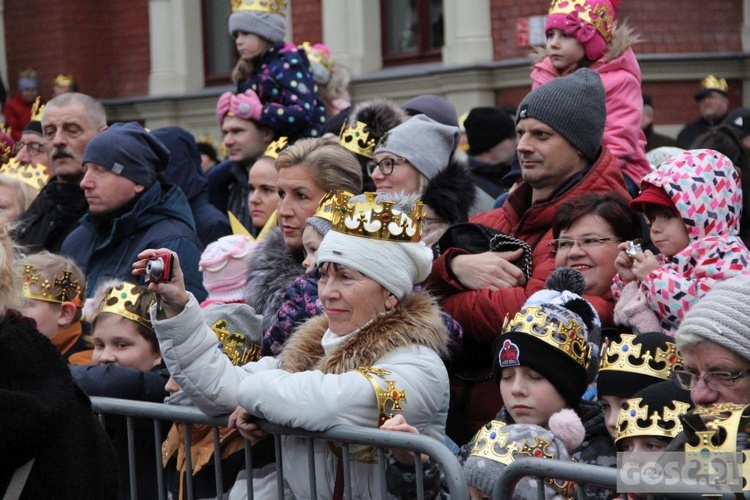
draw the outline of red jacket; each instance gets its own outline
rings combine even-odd
[[[20,140],[24,129],[31,119],[32,103],[27,103],[19,93],[4,103],[3,110],[7,126],[11,128],[11,136],[15,142]]]
[[[561,193],[557,193],[549,200],[530,204],[531,187],[523,182],[509,197],[502,207],[473,217],[471,221],[489,226],[526,242],[532,247],[532,275],[525,287],[513,287],[495,291],[485,290],[467,290],[449,273],[447,265],[452,257],[466,252],[456,249],[450,249],[433,262],[430,282],[438,295],[445,297],[442,301],[442,307],[463,326],[465,338],[490,346],[500,333],[506,315],[513,315],[520,310],[528,297],[544,287],[545,281],[555,268],[554,256],[546,244],[553,238],[551,226],[554,215],[563,203],[584,193],[618,191],[629,198],[622,173],[615,158],[605,146],[597,161],[576,184]],[[599,313],[603,324],[612,323],[613,301],[597,297],[587,296]]]

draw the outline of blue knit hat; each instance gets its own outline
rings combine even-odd
[[[138,123],[115,123],[106,130],[92,139],[86,148],[83,159],[83,163],[93,163],[106,168],[116,174],[129,179],[137,184],[149,187],[155,182],[157,173],[163,171],[169,163],[170,153],[163,143],[148,132]]]

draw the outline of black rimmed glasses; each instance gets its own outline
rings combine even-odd
[[[388,157],[378,162],[374,161],[370,161],[366,164],[368,175],[372,176],[372,175],[376,168],[380,169],[381,173],[386,176],[392,174],[394,167],[397,163],[402,163],[408,161],[404,158],[399,157],[393,158]]]
[[[724,372],[709,372],[702,376],[699,376],[694,373],[682,370],[674,370],[674,382],[680,387],[686,390],[692,390],[697,386],[698,380],[702,379],[707,388],[713,391],[717,391],[722,388],[729,388],[735,386],[737,381],[750,375],[750,368],[736,373]]]
[[[40,142],[20,142],[20,141],[15,144],[15,154],[18,154],[24,147],[28,147],[29,151],[34,154],[40,154],[45,153],[44,144]]]
[[[600,246],[609,241],[619,241],[618,239],[611,237],[587,237],[583,238],[577,239],[564,238],[556,239],[549,242],[548,245],[552,252],[556,253],[561,252],[568,252],[572,250],[575,245],[579,246],[580,248],[587,249]]]

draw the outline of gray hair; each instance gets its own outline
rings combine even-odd
[[[89,125],[95,130],[99,130],[106,126],[107,122],[105,108],[100,102],[88,95],[74,92],[59,95],[50,100],[46,105],[42,113],[42,126],[43,126],[48,109],[66,107],[76,104],[80,104],[85,109],[85,115]]]

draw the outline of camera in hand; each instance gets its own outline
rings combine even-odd
[[[157,253],[155,257],[149,260],[146,266],[146,274],[145,279],[146,283],[153,283],[170,282],[173,277],[173,269],[172,265],[173,261],[173,255],[167,251],[163,253]]]
[[[633,258],[638,254],[643,253],[641,244],[641,240],[631,240],[633,241],[628,241],[626,251],[627,255]]]

